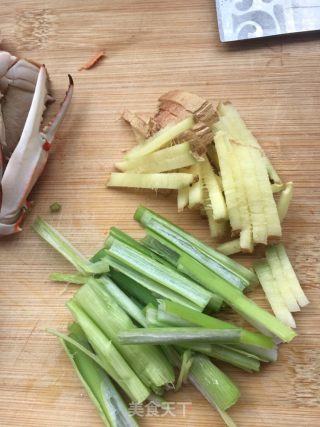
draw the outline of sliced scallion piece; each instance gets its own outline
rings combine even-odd
[[[260,367],[260,362],[256,359],[246,355],[240,353],[235,350],[230,346],[212,345],[210,353],[205,353],[206,355],[218,360],[220,360],[242,369],[248,372],[255,372],[259,371]]]
[[[62,334],[58,335],[61,343],[73,366],[81,382],[85,388],[89,396],[95,405],[104,423],[108,427],[139,427],[134,418],[129,412],[127,406],[113,384],[110,378],[96,361],[96,356],[92,353],[92,349],[79,325],[75,324],[69,325],[69,337]],[[85,349],[92,354],[84,352]],[[56,334],[55,330],[50,332]]]
[[[289,342],[297,335],[293,330],[266,311],[261,308],[226,281],[188,255],[183,254],[180,258],[180,263],[183,268],[184,272],[189,271],[192,276],[197,278],[199,283],[200,283],[209,290],[217,294],[223,298],[225,302],[241,315],[243,315],[251,322],[258,323],[283,341]]]
[[[190,381],[206,398],[210,403],[224,411],[236,403],[240,396],[240,392],[234,383],[219,369],[209,360],[209,358],[203,355],[197,355],[193,357],[193,362],[188,377]]]
[[[121,261],[117,259],[112,256],[108,255],[107,258],[109,265],[116,270],[120,272],[153,293],[156,297],[158,295],[165,298],[178,302],[183,305],[190,307],[196,310],[202,310],[198,305],[194,304],[189,300],[177,293],[155,281],[151,279],[142,273],[138,271],[133,267],[128,266],[125,261]]]
[[[106,245],[108,245],[108,241],[110,237],[120,241],[148,256],[163,264],[170,266],[171,264],[165,261],[163,258],[146,246],[140,243],[129,235],[121,230],[115,227],[111,227],[108,238],[106,240]]]
[[[180,370],[178,378],[176,382],[175,388],[175,392],[176,392],[181,388],[182,384],[186,384],[187,380],[190,370],[192,366],[193,359],[193,355],[192,351],[188,350],[187,350],[183,352]]]
[[[202,309],[207,305],[211,297],[210,293],[202,288],[200,285],[183,276],[178,272],[164,265],[162,265],[153,259],[143,254],[139,251],[128,245],[110,236],[106,243],[107,252],[112,256],[144,275],[186,298],[191,301]]]
[[[142,344],[146,343],[159,344],[175,344],[181,342],[193,342],[197,341],[202,342],[235,343],[240,342],[241,330],[239,329],[210,329],[198,327],[167,327],[165,328],[141,328],[119,332],[118,336],[120,343],[129,345],[130,344]]]
[[[243,289],[250,284],[258,283],[254,272],[246,268],[219,252],[214,250],[180,228],[154,212],[144,207],[140,206],[135,213],[135,219],[145,228],[152,231],[166,240],[173,246],[175,251],[179,254],[186,253],[201,262],[209,268],[215,271],[231,283]]]
[[[81,285],[86,283],[91,276],[87,275],[77,274],[72,274],[56,272],[54,272],[49,274],[49,280],[53,281],[70,283],[74,284],[78,284]]]
[[[91,279],[87,284],[80,288],[73,298],[73,300],[95,323],[112,342],[117,349],[143,382],[149,387],[154,386],[158,387],[174,381],[174,373],[171,366],[164,357],[160,350],[153,346],[138,346],[123,346],[118,339],[118,332],[129,330],[140,330],[133,323],[129,317],[97,281]]]
[[[138,300],[142,304],[146,305],[150,303],[156,306],[157,304],[157,298],[149,290],[142,286],[140,284],[129,277],[113,269],[112,268],[109,274],[112,280],[128,295],[132,298],[132,297]]]
[[[146,320],[140,308],[133,302],[131,298],[128,297],[126,293],[121,290],[108,276],[104,275],[100,277],[99,281],[107,292],[111,295],[121,308],[135,321],[142,326],[147,326]]]
[[[112,343],[86,314],[75,302],[71,300],[67,304],[67,306],[78,323],[81,327],[102,364],[102,365],[105,370],[118,384],[132,400],[139,403],[144,401],[150,395],[150,390],[144,385]]]
[[[57,251],[63,256],[81,273],[97,274],[107,272],[109,271],[109,267],[106,261],[104,260],[93,263],[89,262],[79,251],[72,246],[72,244],[55,229],[41,218],[37,217],[33,224],[33,229],[48,243]]]
[[[176,303],[166,300],[160,300],[159,311],[160,313],[162,311],[169,314],[178,316],[186,321],[193,323],[195,325],[201,326],[205,328],[222,329],[239,329],[236,325],[196,311],[188,308]],[[241,343],[246,344],[254,345],[258,347],[267,348],[273,348],[273,343],[271,338],[266,336],[243,329],[241,329],[241,337],[240,339]]]

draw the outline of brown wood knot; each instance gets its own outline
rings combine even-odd
[[[50,38],[55,35],[57,23],[57,18],[51,9],[39,9],[41,10],[27,11],[17,11],[15,19],[15,36],[17,48],[21,50],[31,50],[45,48]]]

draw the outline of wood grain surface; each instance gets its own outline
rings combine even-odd
[[[219,41],[213,0],[170,1],[140,0],[87,1],[75,0],[14,0],[0,3],[2,49],[47,64],[55,97],[62,100],[67,84],[67,73],[71,73],[75,81],[74,100],[57,138],[46,169],[32,194],[34,206],[24,225],[23,232],[0,243],[1,320],[0,378],[1,426],[13,427],[93,427],[103,425],[57,341],[44,331],[49,326],[64,330],[71,318],[63,304],[77,288],[50,283],[47,278],[50,271],[72,271],[68,264],[35,235],[30,227],[35,216],[40,214],[58,229],[89,257],[101,244],[110,226],[115,225],[137,237],[143,234],[132,218],[135,208],[141,203],[160,212],[209,243],[207,224],[193,211],[177,214],[174,197],[166,197],[149,192],[105,189],[106,178],[113,165],[134,142],[130,130],[118,119],[125,107],[138,111],[152,111],[160,94],[174,88],[189,89],[214,101],[231,99],[265,148],[284,180],[293,180],[295,184],[294,200],[284,226],[284,241],[311,304],[296,316],[299,335],[293,343],[281,346],[278,363],[265,365],[260,373],[251,375],[221,364],[239,386],[242,393],[241,401],[229,412],[240,427],[317,426],[320,421],[319,263],[320,139],[319,109],[320,105],[320,41],[317,33],[228,44]],[[142,426],[218,427],[224,425],[217,414],[197,391],[187,385],[181,392],[168,396],[171,401],[191,402],[184,417],[178,406],[174,416],[139,418]],[[78,72],[79,67],[99,50],[105,50],[107,55],[94,70]],[[50,215],[49,206],[55,200],[63,205],[60,213]],[[261,291],[256,290],[253,297],[263,306],[268,307]],[[249,263],[256,257],[242,258],[244,263]]]

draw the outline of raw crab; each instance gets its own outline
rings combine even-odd
[[[1,99],[0,112],[0,177],[1,181],[0,192],[0,237],[22,231],[20,226],[28,206],[27,197],[44,169],[52,142],[58,128],[61,123],[71,101],[73,90],[73,81],[69,74],[69,86],[64,99],[58,112],[50,124],[41,133],[40,128],[43,114],[46,108],[46,104],[51,98],[48,92],[48,75],[44,65],[38,66],[26,60],[19,59],[4,51],[0,51],[0,95]]]

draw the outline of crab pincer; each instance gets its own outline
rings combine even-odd
[[[28,203],[27,198],[42,172],[48,159],[49,151],[55,135],[64,117],[72,99],[73,89],[73,80],[69,74],[69,86],[64,99],[58,112],[54,118],[44,131],[40,131],[43,115],[46,108],[46,103],[49,97],[47,87],[48,77],[46,69],[43,64],[39,70],[32,99],[31,105],[18,142],[6,164],[4,158],[3,167],[4,171],[1,180],[0,219],[0,237],[12,234],[21,231],[21,225]]]

